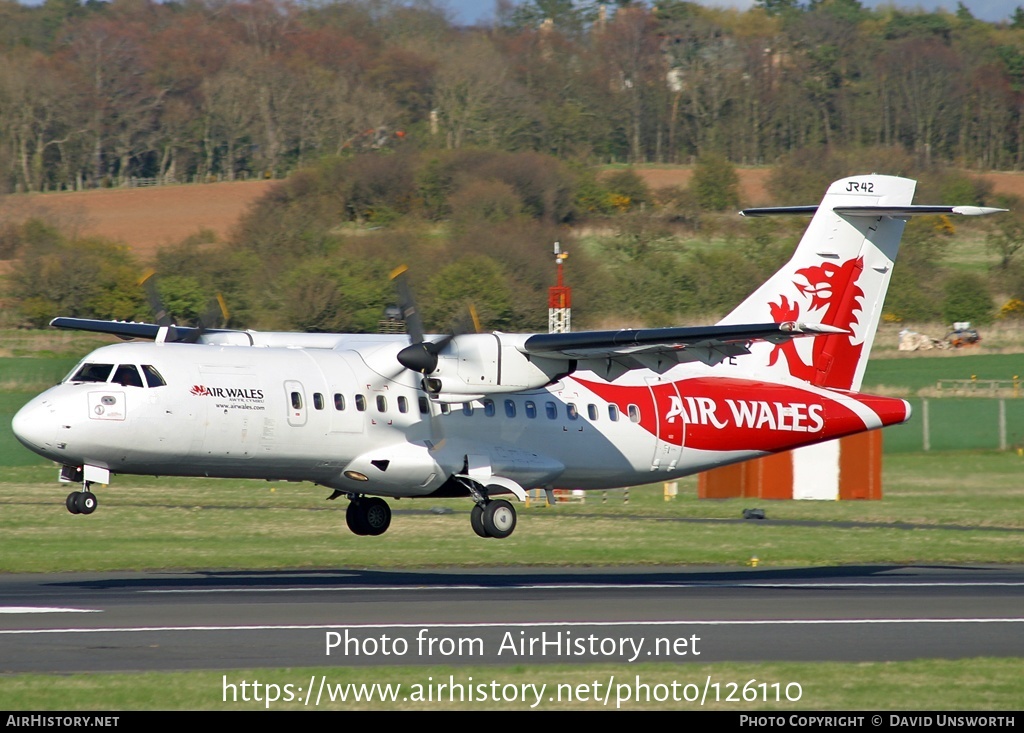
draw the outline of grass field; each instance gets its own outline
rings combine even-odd
[[[958,353],[950,357],[930,357],[922,356],[894,359],[874,359],[869,361],[864,380],[864,391],[881,388],[891,394],[895,390],[903,391],[903,396],[915,395],[922,390],[933,390],[940,379],[1011,380],[1015,375],[1024,379],[1024,354],[987,354]]]
[[[5,677],[0,685],[0,709],[9,710],[299,710],[527,710],[531,705],[520,702],[402,702],[401,696],[415,696],[417,685],[450,680],[460,684],[547,685],[545,699],[534,709],[545,710],[718,710],[747,711],[868,710],[955,710],[1016,711],[1024,708],[1024,685],[1018,659],[981,658],[977,659],[846,664],[826,663],[692,664],[639,664],[626,667],[609,665],[485,667],[341,667],[231,670],[211,672],[67,675],[20,675]],[[224,698],[225,683],[238,685],[241,680],[306,687],[311,678],[324,676],[334,690],[343,685],[400,684],[395,703],[337,701],[308,706],[297,700],[265,704]],[[774,702],[741,702],[742,689],[749,683],[755,694],[765,682],[770,693],[775,683],[799,700]],[[734,701],[686,702],[706,680],[717,685],[723,699],[731,693],[730,682],[738,685]],[[612,677],[615,681],[608,705],[595,698],[594,681],[605,683]],[[635,701],[635,680],[649,686],[652,700]],[[656,696],[669,694],[673,683],[682,702],[656,701]],[[556,701],[570,690],[587,695],[587,700]]]
[[[515,565],[709,564],[742,565],[756,555],[762,565],[782,566],[863,563],[965,562],[1024,563],[1024,459],[1013,453],[947,453],[888,456],[885,465],[883,501],[809,502],[743,500],[697,500],[694,478],[681,481],[679,498],[664,502],[660,486],[631,489],[627,505],[622,491],[588,493],[586,503],[522,507],[517,532],[503,542],[481,543],[470,529],[468,500],[392,500],[395,516],[389,533],[377,538],[359,538],[344,529],[344,501],[324,502],[327,491],[307,484],[291,485],[252,481],[117,477],[111,487],[97,489],[100,509],[89,517],[68,514],[63,505],[69,486],[58,484],[54,467],[10,468],[0,490],[0,506],[5,528],[0,537],[0,572],[197,568],[420,567],[458,565]],[[768,521],[742,521],[744,507],[765,507]]]

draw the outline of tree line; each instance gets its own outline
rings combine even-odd
[[[682,1],[597,3],[545,0],[500,4],[496,21],[487,27],[460,27],[430,1],[403,3],[392,0],[181,0],[157,3],[150,0],[48,0],[35,7],[0,0],[0,193],[118,185],[135,176],[170,181],[278,177],[328,156],[376,150],[482,149],[540,153],[581,164],[616,162],[687,162],[714,152],[736,163],[765,164],[804,148],[901,147],[916,163],[1006,169],[1024,165],[1024,12],[999,25],[978,20],[961,4],[956,13],[866,9],[856,0],[762,0],[748,11],[717,10]]]
[[[152,321],[153,315],[138,279],[147,265],[156,268],[161,299],[177,324],[211,324],[210,301],[220,292],[229,305],[232,327],[329,332],[375,332],[395,296],[388,277],[393,268],[407,264],[426,327],[438,333],[463,327],[468,306],[475,306],[485,330],[545,331],[546,295],[555,278],[552,244],[557,241],[570,253],[565,276],[574,290],[574,323],[579,329],[712,322],[737,304],[789,258],[807,223],[802,217],[741,219],[734,214],[740,203],[737,172],[725,157],[711,153],[698,159],[690,186],[651,190],[631,168],[601,173],[539,153],[473,149],[422,151],[409,149],[324,158],[278,182],[252,207],[226,241],[204,232],[160,250],[151,263],[140,262],[124,244],[70,234],[45,221],[0,224],[0,259],[13,260],[3,296],[3,325],[42,327],[56,315]],[[969,320],[982,325],[999,316],[1024,319],[1024,266],[1018,254],[1024,237],[1024,205],[995,197],[979,180],[952,169],[916,167],[908,153],[892,148],[817,153],[812,167],[805,151],[784,158],[769,180],[772,199],[788,203],[816,203],[832,180],[867,169],[884,173],[904,170],[918,180],[919,201],[1009,205],[1016,213],[956,224],[942,217],[916,217],[908,225],[883,317],[908,322]],[[946,263],[956,225],[977,242],[986,241],[995,256],[988,271],[966,271]]]

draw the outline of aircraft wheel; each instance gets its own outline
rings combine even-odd
[[[66,509],[72,514],[79,514],[80,510],[78,507],[77,498],[81,492],[70,492],[66,499]]]
[[[495,500],[487,503],[483,512],[483,525],[488,534],[492,537],[502,539],[511,535],[515,528],[517,521],[516,513],[512,504],[504,500]]]
[[[477,535],[483,538],[491,538],[484,526],[483,516],[484,514],[484,506],[475,503],[471,511],[471,524],[472,528]]]
[[[80,513],[86,515],[93,513],[96,509],[98,504],[96,495],[88,491],[78,493],[76,500],[76,505]]]
[[[369,534],[369,528],[362,510],[360,501],[354,500],[349,503],[346,513],[346,522],[350,530],[356,535],[363,536]]]
[[[374,497],[365,499],[361,502],[361,511],[364,525],[367,529],[366,534],[372,536],[377,536],[382,534],[389,528],[392,515],[391,510],[387,502],[382,499]]]

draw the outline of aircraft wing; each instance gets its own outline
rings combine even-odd
[[[764,341],[778,344],[795,338],[847,333],[844,329],[822,324],[787,322],[778,323],[721,325],[699,327],[676,327],[649,329],[546,334],[539,334],[528,337],[521,347],[528,355],[552,359],[577,360],[580,368],[587,369],[612,379],[631,369],[646,368],[662,373],[679,363],[699,361],[709,365],[717,364],[728,358],[749,353],[749,347],[753,342]]]
[[[65,317],[59,317],[51,320],[50,325],[54,327],[115,335],[123,339],[146,339],[161,342],[179,342],[194,343],[201,339],[209,340],[219,334],[242,334],[245,339],[251,340],[244,332],[228,329],[202,329],[177,325],[163,326],[148,323]]]

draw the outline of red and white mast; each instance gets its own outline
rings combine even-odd
[[[557,285],[549,288],[549,319],[548,323],[549,333],[566,333],[571,331],[571,288],[564,285],[563,276],[563,261],[568,257],[568,253],[561,251],[559,242],[554,242],[554,249],[555,259],[557,270]]]

